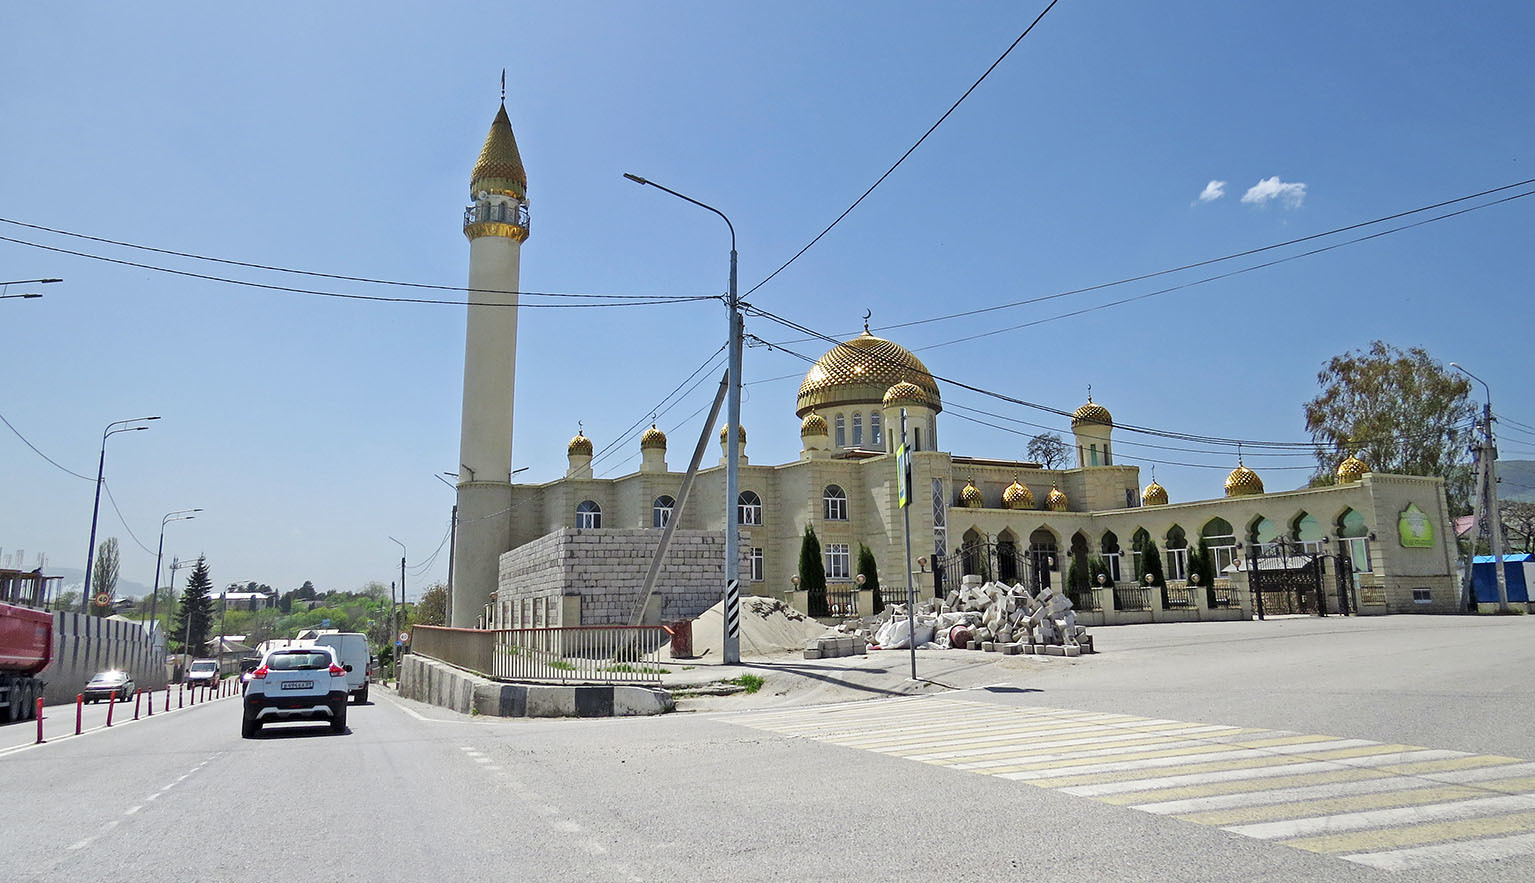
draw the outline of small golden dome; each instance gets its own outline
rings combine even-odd
[[[1239,465],[1236,469],[1231,472],[1225,482],[1225,493],[1227,497],[1253,495],[1260,495],[1265,492],[1262,480],[1255,472],[1243,465]]]
[[[1063,512],[1068,511],[1069,503],[1067,496],[1056,487],[1052,487],[1051,492],[1047,495],[1046,502],[1046,507],[1051,511]]]
[[[470,196],[474,199],[480,191],[501,193],[523,199],[526,195],[526,175],[504,104],[502,104],[492,124],[471,175]]]
[[[1035,508],[1035,500],[1031,491],[1015,478],[1014,482],[1004,490],[1003,499],[1004,508],[1015,510],[1025,510]]]
[[[1336,475],[1337,479],[1340,484],[1359,481],[1362,476],[1370,470],[1367,464],[1354,455],[1350,455],[1337,466]]]
[[[591,456],[593,453],[593,445],[590,439],[584,436],[583,431],[578,431],[578,435],[570,440],[567,450],[569,455],[580,455]]]
[[[743,446],[746,444],[747,440],[746,430],[744,429],[744,425],[738,424],[738,432],[739,444]],[[728,431],[728,425],[721,427],[719,434],[719,440],[722,445],[726,442]]]
[[[1153,479],[1151,483],[1145,488],[1142,494],[1142,501],[1144,506],[1155,506],[1166,505],[1170,502],[1166,489]]]
[[[964,507],[969,508],[978,508],[982,506],[982,495],[979,489],[974,486],[973,479],[970,479],[962,490],[961,495],[961,502]]]
[[[925,392],[921,387],[906,380],[902,380],[889,388],[884,394],[882,402],[884,407],[892,407],[907,404],[923,406],[929,406],[929,401]]]
[[[874,336],[866,330],[863,334],[835,346],[820,357],[806,374],[798,391],[796,416],[803,416],[813,410],[821,410],[840,405],[879,404],[890,387],[907,379],[925,393],[924,405],[939,412],[942,408],[938,387],[925,365],[909,350],[888,340]]]
[[[1088,401],[1076,410],[1072,417],[1072,425],[1074,429],[1083,424],[1097,424],[1112,427],[1113,421],[1110,412],[1102,406],[1092,401],[1090,394]]]
[[[802,437],[818,436],[828,436],[828,426],[826,420],[816,413],[810,413],[803,419],[800,433]]]
[[[657,448],[665,450],[667,443],[667,438],[664,432],[659,430],[654,423],[652,426],[644,432],[641,438],[640,443],[642,449]]]

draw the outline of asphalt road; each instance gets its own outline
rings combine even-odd
[[[1535,619],[1303,620],[1098,630],[1101,656],[1071,665],[1007,660],[1004,682],[962,691],[829,705],[686,713],[646,719],[537,721],[472,718],[407,701],[375,687],[373,704],[352,708],[347,735],[301,725],[274,726],[258,740],[240,740],[238,703],[229,698],[31,748],[14,746],[13,727],[0,728],[0,794],[26,811],[8,812],[0,872],[9,880],[148,879],[213,881],[258,879],[839,880],[1029,879],[1033,880],[1520,881],[1535,879],[1535,817],[1535,783],[1499,790],[1535,753],[1530,733]],[[1279,771],[1306,813],[1277,809],[1250,783]],[[1397,870],[1381,870],[1344,856],[1408,850],[1427,836],[1439,852],[1405,854]],[[1426,797],[1394,800],[1384,816],[1358,814],[1386,792]]]

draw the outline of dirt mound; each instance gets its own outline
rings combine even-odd
[[[740,650],[742,657],[762,657],[802,651],[808,640],[828,632],[827,628],[777,599],[758,597],[744,597],[740,603],[741,621]],[[718,659],[723,643],[723,601],[696,617],[692,629],[694,655],[699,658],[710,654]],[[662,648],[662,659],[669,657],[669,649]]]

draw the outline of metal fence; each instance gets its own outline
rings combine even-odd
[[[621,625],[487,630],[415,626],[412,630],[412,652],[501,679],[562,684],[629,684],[658,685],[667,670],[661,666],[660,649],[669,639],[671,630],[663,626],[622,626]]]
[[[1150,589],[1145,587],[1130,585],[1125,586],[1115,585],[1113,589],[1115,608],[1122,611],[1145,611],[1151,609]]]
[[[825,593],[827,609],[831,616],[855,616],[859,615],[858,604],[858,592],[854,590],[836,590],[828,589]]]
[[[1196,595],[1197,589],[1186,584],[1179,585],[1170,584],[1162,591],[1163,609],[1191,609],[1198,606]]]

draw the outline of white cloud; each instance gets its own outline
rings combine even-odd
[[[1300,182],[1282,182],[1277,175],[1261,181],[1246,191],[1241,199],[1242,203],[1263,206],[1277,198],[1285,208],[1292,209],[1299,208],[1305,198],[1307,185]]]
[[[1199,195],[1198,200],[1203,203],[1211,202],[1220,198],[1225,195],[1225,188],[1227,181],[1211,180]]]

